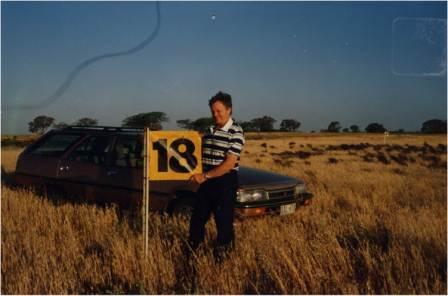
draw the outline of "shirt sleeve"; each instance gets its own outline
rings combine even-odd
[[[242,131],[235,131],[237,132],[233,133],[231,138],[230,139],[230,146],[228,152],[228,154],[231,154],[236,156],[239,157],[243,148],[245,141],[244,135]]]

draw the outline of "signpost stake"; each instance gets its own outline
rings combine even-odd
[[[143,231],[144,253],[146,259],[148,255],[148,229],[149,223],[148,225],[149,199],[149,173],[148,175],[149,167],[149,153],[148,153],[150,146],[149,128],[145,128],[144,133],[144,161],[143,184],[143,196],[142,215],[143,219],[142,224]]]
[[[386,145],[386,139],[389,135],[389,132],[387,131],[384,132],[384,137],[383,144]]]

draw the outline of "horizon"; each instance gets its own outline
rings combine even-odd
[[[220,90],[232,94],[235,120],[246,121],[266,115],[276,118],[275,129],[284,118],[302,122],[299,131],[306,132],[325,130],[332,121],[339,121],[343,129],[357,124],[362,131],[369,123],[378,122],[391,131],[402,129],[408,132],[419,131],[423,122],[432,119],[447,120],[446,33],[447,2],[164,2],[160,3],[160,17],[155,2],[2,2],[1,135],[29,134],[27,123],[39,115],[54,117],[56,123],[63,122],[70,124],[83,117],[95,118],[102,126],[119,126],[124,118],[138,113],[164,111],[171,121],[163,124],[164,129],[179,129],[176,120],[209,117],[208,99]],[[115,57],[106,55],[121,53]]]

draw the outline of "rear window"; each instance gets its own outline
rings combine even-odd
[[[135,136],[133,137],[122,136],[117,139],[113,153],[113,164],[120,167],[143,168],[143,138]]]
[[[29,153],[33,155],[52,156],[56,156],[54,157],[60,156],[73,144],[82,137],[82,135],[76,134],[55,134],[50,136],[49,136],[44,140],[42,142],[38,143],[36,147]]]

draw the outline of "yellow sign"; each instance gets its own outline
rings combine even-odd
[[[185,180],[189,179],[191,175],[202,172],[201,138],[198,132],[190,131],[149,131],[149,142],[146,146],[146,155],[149,155],[149,171],[146,176],[149,176],[149,180]]]

